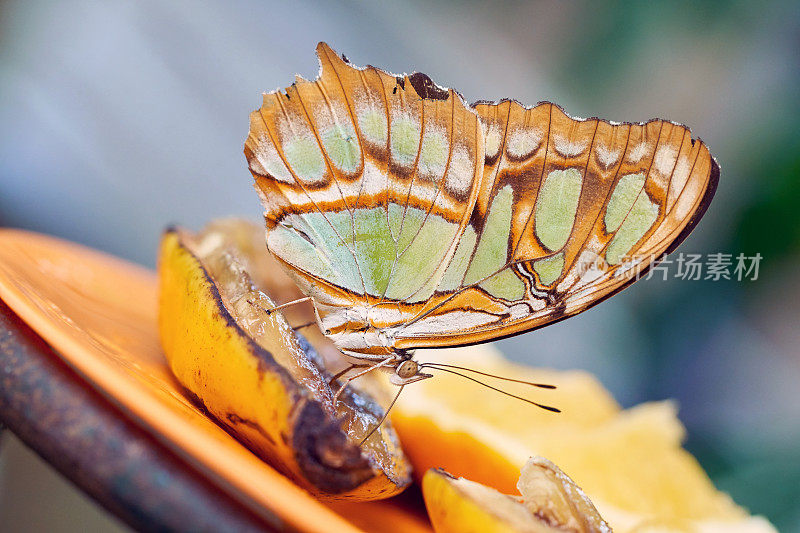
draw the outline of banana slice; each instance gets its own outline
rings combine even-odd
[[[270,262],[263,243],[263,230],[247,222],[230,220],[214,223],[197,236],[181,229],[167,229],[161,244],[159,263],[159,328],[162,345],[172,371],[183,386],[208,413],[251,450],[315,495],[328,500],[375,500],[398,494],[410,483],[411,470],[388,420],[361,444],[383,415],[382,407],[364,392],[348,386],[337,403],[322,359],[305,339],[295,333],[281,311],[271,311],[276,305],[264,289],[264,280],[271,279],[278,267]]]
[[[437,533],[498,533],[502,532],[527,533],[610,533],[611,529],[599,514],[584,492],[563,472],[549,460],[539,457],[533,457],[523,467],[517,487],[522,496],[506,495],[490,487],[462,478],[456,478],[441,469],[428,470],[423,479],[423,493],[431,521]]]

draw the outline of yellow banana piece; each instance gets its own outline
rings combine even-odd
[[[383,409],[366,394],[349,386],[335,406],[329,376],[314,349],[294,332],[280,311],[269,311],[276,306],[257,281],[271,274],[256,252],[265,255],[262,230],[244,221],[224,221],[212,225],[198,236],[181,229],[168,229],[162,239],[159,261],[159,331],[165,355],[176,378],[213,418],[255,453],[315,495],[328,500],[371,500],[389,497],[402,491],[410,482],[410,467],[388,420],[362,444],[358,445],[383,415]]]

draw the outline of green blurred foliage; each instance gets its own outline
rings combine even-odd
[[[795,256],[800,254],[800,209],[797,202],[800,198],[800,138],[796,135],[776,139],[776,145],[760,154],[757,160],[753,160],[746,170],[759,184],[750,202],[741,213],[732,239],[731,248],[748,253],[759,252],[766,257],[779,260],[787,256]],[[799,117],[800,113],[796,112],[792,116]],[[769,269],[769,261],[764,266]]]

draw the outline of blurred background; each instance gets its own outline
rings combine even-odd
[[[197,229],[213,217],[240,215],[257,219],[261,211],[242,152],[249,112],[261,105],[261,92],[290,84],[296,72],[313,79],[318,69],[313,46],[323,39],[358,65],[374,64],[395,72],[424,71],[440,84],[458,89],[468,101],[513,97],[529,105],[541,100],[557,101],[571,114],[637,122],[658,116],[686,124],[708,144],[723,168],[718,193],[704,220],[679,250],[688,253],[762,254],[758,279],[743,281],[644,280],[596,309],[526,336],[502,341],[498,346],[512,358],[540,366],[586,369],[596,374],[625,407],[647,400],[676,398],[689,435],[687,444],[719,487],[752,512],[766,515],[781,531],[800,531],[800,278],[796,275],[800,252],[800,113],[800,5],[796,2],[562,3],[419,1],[319,3],[315,2],[48,2],[0,2],[0,225],[31,229],[78,241],[153,267],[161,230],[172,221]],[[0,529],[19,531],[110,531],[120,528],[7,433],[0,449]]]

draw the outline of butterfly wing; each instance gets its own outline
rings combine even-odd
[[[331,335],[372,328],[383,332],[395,348],[459,345],[489,340],[540,327],[583,311],[619,291],[635,279],[630,272],[643,272],[682,241],[700,219],[714,194],[720,171],[703,142],[693,140],[687,128],[661,119],[642,124],[613,124],[599,119],[575,120],[550,102],[527,108],[511,100],[467,106],[455,91],[442,89],[422,74],[398,77],[372,67],[355,68],[322,43],[317,47],[322,69],[316,81],[298,80],[288,89],[265,94],[262,107],[253,113],[244,151],[265,209],[268,247],[316,304]],[[368,352],[377,341],[366,339],[359,349]]]
[[[688,128],[661,119],[642,124],[613,124],[599,119],[573,119],[551,102],[528,109],[513,101],[476,104],[475,109],[483,121],[485,137],[485,162],[481,186],[471,220],[465,231],[464,248],[457,251],[434,296],[419,314],[396,331],[397,347],[450,346],[484,341],[535,329],[580,312],[617,293],[681,243],[703,215],[714,194],[719,176],[718,166],[702,141],[692,139]]]
[[[348,323],[357,309],[376,308],[383,324],[407,322],[417,314],[417,307],[431,297],[451,258],[474,208],[483,169],[483,136],[479,119],[455,91],[440,89],[422,74],[398,77],[372,67],[356,68],[338,56],[323,42],[317,48],[322,70],[316,82],[299,79],[288,89],[265,94],[262,107],[251,115],[250,132],[245,145],[245,154],[265,208],[268,248],[287,268],[301,287],[314,298],[330,329],[358,328]]]

